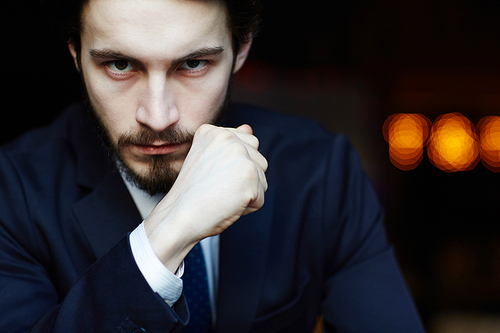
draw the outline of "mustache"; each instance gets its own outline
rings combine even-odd
[[[156,132],[150,129],[144,128],[137,132],[131,133],[125,133],[120,135],[117,143],[118,147],[125,147],[131,145],[150,145],[157,141],[161,141],[167,144],[175,144],[192,143],[195,133],[176,128],[172,129],[167,129],[160,132]]]

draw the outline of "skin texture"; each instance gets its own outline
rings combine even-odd
[[[74,45],[69,44],[70,51],[84,79],[90,103],[106,130],[112,145],[130,170],[144,178],[153,176],[150,156],[168,155],[167,167],[178,175],[171,189],[145,221],[145,229],[154,251],[167,268],[174,272],[191,248],[203,238],[221,233],[242,215],[253,212],[262,206],[267,185],[265,174],[268,162],[258,151],[258,140],[252,133],[251,126],[243,125],[235,129],[210,126],[224,102],[231,74],[240,69],[246,59],[251,43],[243,44],[235,56],[232,51],[231,34],[226,24],[225,8],[215,1],[146,0],[90,0],[83,11],[83,23],[81,35],[81,69],[78,63]],[[148,132],[152,138],[146,142],[117,145],[121,137],[135,138],[142,132]],[[159,133],[176,132],[191,136],[193,140],[170,141]]]

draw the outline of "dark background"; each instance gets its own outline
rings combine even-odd
[[[382,137],[382,124],[389,115],[398,112],[419,112],[434,121],[440,114],[459,111],[475,124],[484,116],[500,115],[500,2],[485,0],[383,0],[377,1],[343,0],[304,3],[265,1],[264,26],[261,34],[254,42],[254,48],[248,63],[235,79],[234,99],[270,107],[280,111],[317,119],[328,129],[346,134],[360,153],[365,170],[373,182],[387,213],[387,230],[425,323],[431,332],[453,332],[453,325],[459,325],[463,331],[482,332],[478,326],[500,328],[500,273],[499,174],[489,171],[480,163],[471,172],[447,173],[434,167],[426,157],[414,171],[400,171],[389,162],[387,144]],[[0,123],[0,143],[8,142],[28,129],[49,123],[64,106],[81,98],[80,82],[66,47],[41,14],[37,1],[18,0],[3,4],[0,16],[1,31],[2,119]]]

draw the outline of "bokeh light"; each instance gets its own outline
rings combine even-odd
[[[426,117],[420,114],[410,114],[398,113],[390,116],[384,123],[383,130],[385,140],[389,143],[389,154],[391,162],[397,167],[402,170],[412,170],[420,163],[423,157],[423,149],[429,135],[429,130],[431,123]]]
[[[427,152],[430,160],[435,166],[444,171],[448,172],[465,171],[470,170],[476,166],[480,158],[479,151],[479,146],[473,124],[465,117],[459,113],[451,113],[440,116],[436,119],[433,125],[427,149]]]
[[[500,117],[496,116],[491,116],[482,118],[478,124],[477,129],[480,139],[481,156],[483,164],[485,167],[494,172],[500,172]]]

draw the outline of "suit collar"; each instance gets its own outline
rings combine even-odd
[[[221,234],[220,243],[220,258],[219,291],[217,303],[217,319],[216,332],[246,332],[250,330],[257,308],[264,280],[271,230],[271,222],[273,211],[273,202],[274,196],[271,186],[266,193],[266,202],[260,210],[242,217],[225,231]]]

